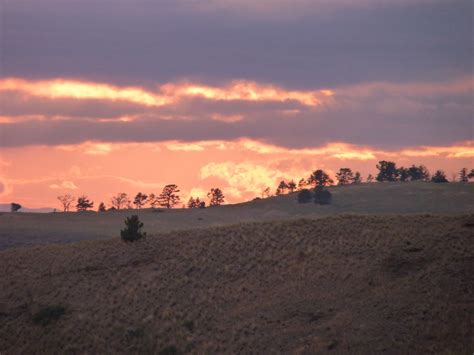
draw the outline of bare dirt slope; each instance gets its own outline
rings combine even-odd
[[[5,250],[0,253],[0,350],[1,354],[40,353],[174,353],[287,353],[440,353],[473,354],[474,246],[473,239],[474,215],[454,216],[420,216],[344,216],[265,223],[252,223],[155,235],[134,244],[127,244],[118,239]]]
[[[408,183],[378,183],[330,187],[334,202],[329,206],[320,206],[312,204],[298,204],[295,194],[287,195],[239,204],[201,210],[176,209],[163,211],[135,210],[101,213],[92,212],[84,213],[54,213],[44,214],[22,213],[0,213],[0,250],[11,247],[44,244],[73,242],[82,240],[109,239],[118,235],[126,216],[137,213],[145,224],[146,230],[150,233],[164,232],[176,230],[233,224],[248,221],[268,221],[304,217],[317,217],[345,213],[370,214],[394,214],[427,213],[449,214],[474,212],[474,184],[463,184],[459,183],[439,184],[416,182]]]

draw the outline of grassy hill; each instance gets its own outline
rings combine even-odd
[[[126,216],[137,213],[145,224],[145,230],[150,233],[224,225],[250,221],[267,221],[306,217],[312,218],[343,213],[360,214],[394,214],[427,213],[444,214],[469,213],[474,211],[474,184],[462,184],[458,183],[440,184],[413,182],[411,183],[378,183],[354,185],[329,188],[333,195],[333,203],[329,206],[297,203],[296,194],[287,195],[244,203],[204,209],[181,209],[152,211],[148,209],[139,211],[131,210],[102,213],[57,213],[43,214],[21,213],[0,213],[0,250],[14,246],[23,246],[41,244],[72,242],[87,239],[106,239],[117,237]]]
[[[5,354],[32,353],[176,353],[305,353],[441,353],[472,354],[474,347],[472,335],[474,280],[474,248],[473,237],[474,215],[450,216],[335,216],[317,219],[300,219],[275,222],[251,223],[156,234],[134,244],[126,244],[117,238],[105,241],[84,241],[76,244],[13,248],[0,252],[0,353]],[[300,207],[292,203],[290,196],[276,199],[212,210],[182,212],[183,224],[200,213],[208,219],[222,212],[224,221],[250,216],[245,209],[257,210],[263,207],[260,217],[269,211],[271,219],[283,212],[288,216],[298,215]],[[337,188],[335,212],[351,205],[341,197],[356,196],[356,189]],[[380,189],[392,197],[403,191],[408,197],[412,187],[394,185]],[[159,220],[181,214],[175,211],[161,214],[143,213]],[[358,212],[368,212],[367,202],[353,199],[353,206],[359,206]],[[389,201],[377,198],[382,212],[392,212]],[[453,186],[438,190],[441,195],[447,191],[462,193]],[[81,218],[73,214],[65,216],[58,214],[48,218]],[[430,197],[437,188],[430,185],[427,193]],[[316,213],[330,213],[308,205]],[[441,197],[433,196],[431,201],[442,201]],[[84,215],[96,222],[95,215]],[[276,207],[269,209],[272,200]]]

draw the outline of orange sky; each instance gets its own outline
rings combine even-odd
[[[308,177],[311,171],[321,167],[332,175],[341,167],[348,167],[361,172],[364,178],[370,173],[375,174],[377,160],[390,159],[396,161],[399,165],[424,164],[432,171],[439,168],[445,170],[449,177],[463,167],[470,167],[474,154],[474,146],[471,142],[449,147],[417,147],[395,151],[386,151],[365,147],[336,143],[313,149],[291,149],[260,143],[254,140],[243,139],[235,141],[208,141],[188,143],[172,141],[156,143],[96,143],[88,142],[77,145],[52,146],[36,146],[2,149],[0,161],[1,172],[0,179],[4,186],[0,202],[7,203],[14,201],[31,208],[44,207],[60,207],[56,199],[59,194],[69,193],[75,196],[86,194],[97,204],[102,201],[108,204],[112,195],[123,191],[133,196],[138,192],[159,193],[165,184],[176,183],[181,189],[182,200],[186,202],[190,195],[203,198],[210,187],[221,187],[228,202],[239,202],[259,196],[268,185],[274,190],[281,179],[293,179],[297,181],[302,177]]]

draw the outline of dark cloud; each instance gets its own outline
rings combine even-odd
[[[164,120],[152,113],[146,115],[133,122],[101,122],[92,120],[74,119],[66,121],[34,121],[4,124],[0,124],[0,145],[5,147],[38,144],[54,145],[79,143],[90,140],[114,142],[151,142],[169,140],[195,141],[217,139],[221,140],[247,137],[262,140],[282,146],[296,148],[317,146],[330,142],[342,142],[369,145],[382,148],[399,148],[407,146],[428,145],[448,145],[460,141],[473,139],[471,133],[472,107],[468,93],[454,97],[438,95],[410,100],[410,94],[403,98],[398,94],[380,96],[376,94],[359,97],[347,93],[341,95],[337,100],[325,106],[289,115],[282,113],[278,105],[263,103],[250,105],[244,109],[246,113],[242,121],[231,123],[218,122],[211,119],[212,112],[223,112],[222,107],[217,105],[220,111],[213,105],[205,100],[194,100],[194,112],[187,112],[191,108],[185,106],[183,112],[176,106],[172,114],[177,117],[192,113],[195,120]],[[242,112],[234,101],[232,108],[237,112]]]
[[[249,1],[225,1],[233,6],[224,8],[214,1],[198,2],[168,0],[104,1],[86,0],[7,0],[3,2],[2,45],[3,75],[33,78],[65,77],[72,78],[86,78],[97,81],[148,84],[170,81],[180,78],[195,78],[211,82],[219,82],[239,78],[277,83],[289,87],[322,87],[368,81],[442,80],[454,76],[461,76],[472,71],[472,5],[470,0],[448,1],[435,0],[393,1],[363,1],[358,5],[349,6],[356,1],[299,1],[299,7],[286,0],[283,14],[297,12],[299,16],[286,19],[276,19],[269,15],[284,6],[260,6],[260,11],[253,11]],[[198,11],[195,3],[203,3],[216,11]],[[240,2],[249,5],[250,11],[236,11]]]

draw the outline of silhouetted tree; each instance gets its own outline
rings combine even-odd
[[[296,190],[297,186],[295,182],[292,180],[287,184],[289,192],[292,193]]]
[[[158,202],[160,206],[164,207],[169,209],[172,208],[179,203],[180,203],[180,198],[178,194],[180,191],[177,186],[176,184],[169,184],[164,187],[161,194],[158,197]]]
[[[459,173],[460,182],[463,183],[467,183],[469,180],[468,173],[466,168],[462,168]]]
[[[432,175],[431,181],[435,183],[448,183],[448,179],[447,179],[445,174],[444,171],[441,170],[437,170],[433,176]]]
[[[362,183],[362,178],[360,172],[356,171],[354,175],[353,181],[352,182],[353,184],[357,184]]]
[[[428,171],[426,167],[422,165],[418,166],[413,165],[407,170],[410,181],[429,181],[430,177],[429,171]]]
[[[83,195],[85,196],[80,196],[77,201],[76,207],[77,211],[86,211],[93,208],[94,203],[87,198],[87,196]]]
[[[141,209],[146,203],[148,199],[148,197],[147,195],[140,192],[135,196],[133,203],[137,209]]]
[[[74,201],[74,197],[73,196],[69,194],[65,194],[65,195],[58,196],[57,198],[60,202],[63,207],[63,211],[66,212],[68,212],[73,201]]]
[[[312,200],[313,196],[310,190],[308,189],[303,189],[298,193],[297,198],[298,202],[301,203],[308,203]]]
[[[379,172],[376,178],[376,180],[380,182],[387,181],[397,181],[398,175],[398,170],[395,163],[390,161],[379,161],[379,164],[376,165],[377,169],[379,169]]]
[[[333,181],[323,170],[318,169],[312,173],[308,180],[308,183],[313,185],[316,186],[325,186],[330,185],[334,182]]]
[[[160,204],[159,203],[158,198],[155,194],[151,193],[148,197],[148,202],[153,209]]]
[[[224,204],[224,198],[225,198],[222,191],[218,188],[212,188],[208,194],[207,195],[210,200],[209,206],[217,206],[222,204],[223,202]]]
[[[202,208],[200,209],[206,208],[206,205],[205,201],[200,201],[198,204],[198,208]]]
[[[369,183],[373,182],[374,178],[373,178],[372,174],[368,174],[366,181]]]
[[[468,179],[474,178],[474,169],[472,169],[468,175]]]
[[[111,203],[114,208],[115,206],[115,209],[120,210],[120,209],[128,206],[130,201],[127,194],[125,193],[118,193],[117,195],[111,198]]]
[[[280,195],[285,193],[285,192],[288,188],[288,186],[284,180],[282,180],[279,184],[276,191],[276,195]]]
[[[298,190],[302,190],[306,188],[308,184],[306,179],[303,178],[299,180],[298,185]]]
[[[125,229],[121,230],[121,238],[126,242],[131,242],[136,241],[146,236],[146,233],[141,231],[142,228],[144,224],[140,221],[137,215],[132,215],[131,217],[127,217],[125,221],[125,225],[126,225]]]
[[[268,187],[264,189],[262,193],[262,198],[266,198],[270,197],[270,187]]]
[[[190,197],[190,198],[187,205],[188,208],[205,208],[205,202],[200,200],[199,197],[195,199],[192,197]]]
[[[314,195],[314,203],[322,205],[327,205],[331,203],[332,201],[332,195],[329,190],[326,189],[322,186],[318,186],[315,188]]]
[[[10,208],[11,212],[16,212],[22,208],[22,206],[20,204],[13,202],[10,204]]]
[[[352,170],[349,168],[340,168],[340,169],[338,173],[336,173],[336,178],[338,181],[338,185],[344,185],[352,183],[354,177],[353,174]]]
[[[102,201],[99,205],[98,210],[100,212],[104,212],[106,211],[106,207],[104,203]]]
[[[397,172],[399,177],[399,181],[405,182],[409,180],[410,177],[408,169],[403,167],[398,168],[398,170]]]

